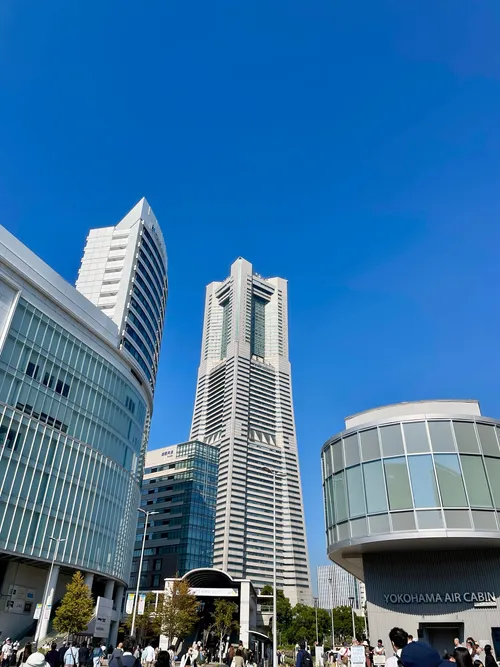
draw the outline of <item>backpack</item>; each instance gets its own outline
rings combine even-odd
[[[302,662],[302,666],[305,667],[313,667],[313,663],[312,658],[309,652],[304,650],[304,653]]]

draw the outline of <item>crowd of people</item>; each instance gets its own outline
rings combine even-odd
[[[386,651],[383,641],[379,639],[374,647],[369,641],[360,642],[355,639],[351,644],[345,643],[337,650],[328,652],[325,658],[328,663],[337,667],[347,666],[351,664],[352,646],[363,646],[364,652],[365,667],[377,666],[382,664],[386,667],[449,667],[451,662],[461,667],[498,667],[491,645],[487,644],[482,648],[471,636],[462,644],[457,637],[454,641],[454,648],[447,651],[442,656],[426,642],[415,640],[413,636],[400,628],[393,628],[389,634],[391,648]],[[304,641],[298,648],[296,660],[296,667],[309,667],[313,660]]]

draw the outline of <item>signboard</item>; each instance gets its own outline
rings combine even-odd
[[[99,596],[97,599],[95,624],[94,631],[94,637],[107,638],[110,631],[111,619],[113,611],[113,600]]]
[[[37,620],[40,618],[42,607],[42,603],[37,603],[33,617],[33,619]]]
[[[132,614],[134,605],[135,594],[131,593],[127,593],[126,608],[126,614]]]
[[[176,452],[177,446],[173,446],[167,449],[162,452],[162,457],[166,457],[170,458],[174,457]]]
[[[446,593],[391,593],[382,595],[386,604],[425,604],[448,603],[472,603],[496,603],[495,592],[468,592],[462,593],[454,592]]]
[[[361,645],[362,646],[351,646],[351,666],[359,665],[360,666],[365,667],[366,661],[365,651],[365,647]]]
[[[374,665],[385,665],[386,661],[386,656],[384,655],[377,655],[375,654],[373,658],[373,661]]]
[[[145,608],[146,594],[139,594],[138,603],[138,607],[137,614],[139,615],[143,615],[144,613]]]
[[[235,588],[210,588],[194,587],[190,589],[190,593],[198,597],[238,597],[238,590]]]

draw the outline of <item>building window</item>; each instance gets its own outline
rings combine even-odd
[[[363,464],[364,483],[367,501],[368,514],[377,514],[381,512],[387,511],[387,502],[386,489],[381,460]]]
[[[432,459],[431,455],[420,455],[418,456],[409,456],[408,461],[410,472],[415,507],[420,508],[426,508],[439,507],[440,504]]]
[[[162,563],[161,559],[159,559],[154,561],[154,570],[157,571],[161,571],[161,567]]]
[[[157,574],[153,576],[152,585],[153,587],[158,588],[160,585],[160,576],[161,575]]]
[[[464,486],[457,454],[435,454],[434,458],[439,487],[441,493],[442,503],[444,507],[466,507],[467,503]]]
[[[384,465],[387,483],[390,509],[392,510],[411,509],[413,506],[406,462],[405,457],[397,457],[399,458],[385,459]]]
[[[39,366],[34,363],[35,362],[29,361],[27,366],[26,373],[29,377],[36,379],[38,374],[39,368]]]

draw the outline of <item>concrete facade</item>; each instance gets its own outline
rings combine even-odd
[[[474,636],[476,640],[490,643],[500,650],[499,580],[500,526],[500,421],[482,416],[478,401],[425,401],[384,407],[358,414],[346,420],[346,429],[326,442],[322,450],[322,463],[328,556],[334,561],[365,582],[371,640],[381,638],[386,642],[389,629],[396,625],[428,641],[440,650],[451,649],[454,637]]]
[[[230,275],[224,282],[214,282],[207,287],[201,357],[190,437],[219,447],[219,476],[213,565],[238,578],[250,578],[258,589],[273,582],[273,476],[269,469],[276,473],[277,555],[277,584],[294,605],[298,602],[312,604],[308,556],[291,387],[291,368],[288,351],[288,312],[287,281],[281,278],[265,279],[255,273],[251,264],[240,257],[231,267]]]

